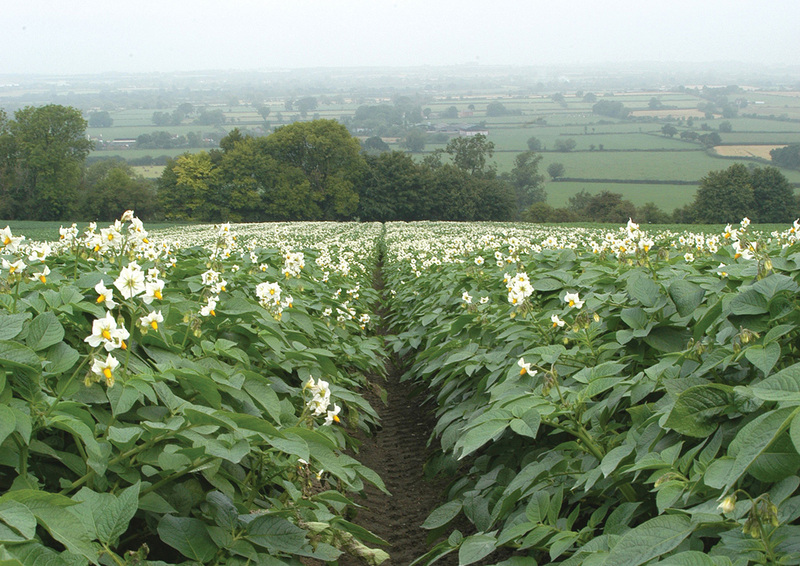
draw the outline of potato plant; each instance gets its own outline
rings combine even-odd
[[[800,309],[800,249],[797,222],[782,233],[753,233],[746,220],[720,234],[648,234],[633,223],[614,232],[437,224],[387,226],[385,276],[391,296],[392,349],[408,363],[404,379],[428,392],[436,407],[437,423],[432,440],[440,449],[427,472],[451,477],[446,502],[432,512],[424,524],[437,544],[414,563],[425,566],[454,551],[461,566],[480,561],[506,566],[557,564],[586,566],[800,564]]]
[[[7,229],[0,231],[0,559],[3,565],[242,564],[299,565],[301,557],[334,563],[343,552],[364,556],[375,565],[385,558],[380,539],[346,519],[354,504],[348,496],[370,482],[384,488],[379,476],[345,452],[356,447],[351,432],[372,427],[377,415],[358,393],[368,374],[381,375],[384,367],[382,345],[370,332],[370,310],[378,298],[370,285],[381,227],[368,225],[241,227],[219,226],[188,229],[181,243],[150,235],[130,211],[109,228],[62,228],[60,243],[28,243]]]

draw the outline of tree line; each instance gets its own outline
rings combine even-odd
[[[668,214],[650,201],[639,207],[619,193],[604,190],[594,195],[583,189],[568,199],[568,204],[563,207],[553,207],[545,202],[537,202],[522,213],[521,220],[533,222],[598,222],[623,223],[631,217],[641,223],[662,224],[670,223],[685,224],[724,224],[746,217],[756,223],[788,223],[800,217],[800,196],[795,195],[794,188],[776,167],[757,167],[736,163],[724,170],[710,172],[701,179],[694,201]]]
[[[360,220],[365,221],[412,220],[510,220],[535,201],[544,199],[543,180],[537,169],[541,157],[531,152],[521,153],[511,174],[499,175],[489,162],[494,146],[482,135],[452,139],[444,149],[433,152],[419,162],[406,153],[398,151],[366,152],[345,126],[333,120],[315,120],[282,126],[269,135],[258,137],[246,136],[234,128],[220,143],[220,149],[183,155],[169,162],[158,182],[158,200],[166,219],[208,221]]]
[[[94,144],[86,136],[87,123],[79,109],[53,104],[39,107],[29,106],[16,111],[12,119],[0,108],[0,217],[9,220],[73,220],[77,219],[110,220],[118,217],[125,209],[135,209],[142,219],[151,220],[158,216],[155,189],[152,183],[134,172],[130,165],[119,159],[96,162],[87,166],[86,159]]]
[[[452,138],[445,146],[417,160],[405,152],[360,143],[341,123],[333,120],[315,120],[285,125],[266,136],[247,136],[236,128],[221,139],[219,149],[185,154],[169,161],[157,182],[146,180],[121,159],[86,162],[93,143],[86,138],[87,123],[78,109],[56,105],[20,108],[11,119],[0,109],[0,218],[43,220],[110,220],[133,208],[143,220],[220,221],[358,220],[371,221],[455,220],[460,221],[496,220],[625,222],[630,216],[641,222],[728,222],[747,215],[754,222],[787,222],[797,217],[799,206],[792,187],[777,168],[734,165],[723,171],[711,172],[702,179],[694,202],[669,214],[650,203],[638,208],[619,194],[606,191],[594,196],[583,190],[572,197],[567,207],[555,208],[546,203],[544,177],[538,171],[543,156],[533,149],[519,153],[510,172],[499,174],[491,161],[495,146],[483,134]]]

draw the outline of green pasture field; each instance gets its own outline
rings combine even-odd
[[[540,140],[545,150],[553,150],[557,141],[572,138],[576,143],[575,150],[590,150],[592,144],[597,148],[602,144],[605,150],[701,150],[699,144],[683,141],[676,137],[670,138],[652,130],[635,131],[625,131],[617,132],[609,131],[608,125],[594,130],[604,133],[592,133],[592,127],[587,128],[589,133],[584,133],[583,127],[558,128],[544,127],[536,127],[521,129],[490,128],[488,139],[494,143],[496,150],[528,151],[527,140],[533,136]]]
[[[561,153],[557,152],[544,152],[539,172],[545,173],[549,163],[558,162],[564,164],[566,171],[565,176],[575,178],[608,179],[697,181],[710,171],[724,169],[732,164],[733,160],[721,160],[709,156],[702,150],[685,152],[681,151],[586,151]],[[510,171],[513,166],[515,154],[511,152],[500,152],[493,155],[499,171]],[[800,172],[792,172],[794,177],[789,180],[800,179]]]
[[[150,156],[155,158],[165,155],[172,158],[187,153],[195,153],[205,150],[202,148],[181,148],[177,149],[140,149],[118,150],[96,151],[91,154],[92,157],[120,157],[127,160]]]
[[[87,128],[87,133],[93,137],[101,137],[106,141],[112,141],[115,139],[134,139],[143,134],[151,134],[157,131],[166,131],[174,135],[185,135],[191,132],[196,132],[202,134],[206,132],[213,131],[215,127],[187,124],[188,125],[172,126],[138,125],[118,126],[115,124],[107,128]]]
[[[575,181],[554,182],[549,180],[545,185],[548,204],[556,208],[569,206],[569,198],[584,189],[592,195],[605,191],[622,194],[623,198],[631,201],[638,207],[650,202],[654,203],[663,211],[670,213],[675,209],[693,202],[697,189],[696,185],[635,184],[621,183],[590,183]]]
[[[756,144],[791,144],[800,143],[800,127],[796,132],[771,132],[767,133],[741,132],[736,131],[729,133],[721,133],[722,144],[739,144],[743,145]]]
[[[73,221],[41,221],[19,220],[0,220],[0,227],[9,226],[13,235],[24,235],[27,239],[37,241],[55,241],[59,240],[59,228],[71,225]],[[187,223],[173,222],[145,222],[145,228],[149,231],[171,228],[183,225],[188,225]],[[89,221],[79,220],[74,220],[79,231],[83,232],[88,226]],[[106,225],[98,221],[98,225]]]
[[[135,172],[139,174],[148,179],[158,179],[162,174],[166,166],[160,165],[152,165],[150,166],[136,166],[132,167]]]

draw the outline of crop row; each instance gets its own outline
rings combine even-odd
[[[368,374],[381,375],[384,370],[382,343],[371,334],[371,310],[378,299],[371,285],[381,227],[376,225],[278,226],[208,227],[156,238],[130,212],[108,228],[62,228],[59,243],[29,243],[6,229],[0,231],[0,529],[0,562],[11,565],[154,564],[299,565],[301,557],[332,563],[344,552],[365,556],[376,564],[385,558],[380,539],[344,518],[352,503],[348,496],[370,482],[384,490],[380,477],[350,456],[354,430],[369,431],[377,415],[358,393]]]
[[[752,233],[746,219],[718,235],[648,234],[631,222],[617,231],[542,230],[532,227],[388,224],[384,277],[391,296],[392,349],[408,364],[404,379],[428,391],[436,407],[437,423],[431,440],[439,449],[427,472],[450,478],[446,502],[431,513],[424,525],[438,543],[414,564],[431,564],[446,553],[457,552],[461,566],[480,561],[506,566],[542,564],[635,566],[641,564],[701,565],[800,564],[800,362],[799,337],[800,246],[797,239],[798,222],[779,234]]]

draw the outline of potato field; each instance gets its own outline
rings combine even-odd
[[[130,210],[111,226],[63,227],[49,242],[28,240],[7,226],[0,234],[0,566],[169,565],[289,566],[430,564],[518,566],[553,564],[590,566],[800,564],[800,242],[800,222],[766,234],[738,218],[721,233],[651,232],[633,223],[605,230],[516,224],[396,223],[289,223],[195,226],[149,231]],[[435,494],[415,525],[401,524],[393,512],[433,485]],[[386,406],[402,402],[402,411],[386,421]],[[420,458],[397,457],[412,445]],[[418,444],[405,443],[414,430]]]

